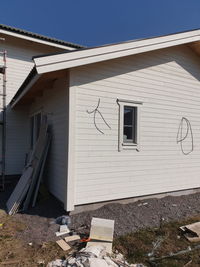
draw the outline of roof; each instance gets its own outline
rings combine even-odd
[[[2,24],[0,24],[0,33],[3,32],[4,34],[4,31],[9,32],[13,34],[17,34],[21,36],[28,37],[29,37],[43,41],[49,42],[55,44],[66,47],[76,48],[77,49],[85,47],[83,46],[69,42],[68,42],[61,40],[53,38],[38,34],[21,29],[9,26]]]
[[[186,44],[192,44],[192,48],[195,49],[197,44],[200,53],[199,45],[200,41],[200,29],[195,30],[168,35],[157,37],[136,40],[98,47],[84,49],[72,51],[65,53],[61,53],[48,56],[39,57],[35,57],[34,60],[35,65],[34,70],[35,75],[33,79],[37,79],[37,75],[38,77],[47,73],[76,67],[90,64],[109,60],[118,58],[137,54],[156,50],[179,45]],[[11,102],[11,106],[14,106],[21,98],[32,86],[33,80],[28,76],[24,83],[14,97]],[[27,81],[29,81],[27,86]]]
[[[38,73],[40,74],[53,71],[75,67],[88,64],[95,63],[108,60],[122,57],[155,50],[174,46],[193,42],[200,41],[200,30],[192,30],[194,31],[189,31],[175,34],[145,39],[134,40],[132,41],[109,45],[79,50],[76,51],[43,57],[34,58],[35,65]]]

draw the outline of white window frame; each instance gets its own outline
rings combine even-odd
[[[139,151],[140,149],[140,115],[141,111],[140,110],[143,103],[139,101],[132,101],[120,99],[117,99],[117,102],[119,106],[119,130],[118,147],[119,151],[128,150],[135,150]],[[125,143],[123,138],[124,126],[124,108],[125,106],[130,107],[135,107],[137,108],[136,125],[136,143]]]

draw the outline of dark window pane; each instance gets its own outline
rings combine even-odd
[[[137,121],[137,107],[133,107],[125,106],[124,109],[124,118],[123,135],[123,141],[126,143],[136,143]]]
[[[131,141],[132,140],[133,132],[133,128],[132,127],[128,127],[124,126],[124,141],[126,142],[127,141]]]
[[[129,107],[124,107],[124,125],[132,125],[133,119],[133,108]]]

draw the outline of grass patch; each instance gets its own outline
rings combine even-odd
[[[142,263],[148,266],[157,266],[162,267],[171,266],[182,267],[189,262],[188,266],[200,266],[200,249],[185,254],[167,258],[166,259],[151,261],[150,258],[153,257],[158,258],[169,255],[186,249],[190,246],[191,248],[195,246],[200,244],[200,243],[191,243],[184,237],[179,229],[180,226],[188,224],[195,222],[200,221],[200,217],[195,217],[179,222],[172,222],[163,224],[160,228],[149,228],[140,230],[134,233],[132,233],[119,237],[114,240],[114,248],[123,254],[129,263]]]

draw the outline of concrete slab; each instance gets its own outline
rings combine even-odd
[[[103,219],[99,218],[92,218],[91,224],[90,237],[92,240],[96,240],[107,241],[112,242],[113,241],[114,227],[114,220]]]

